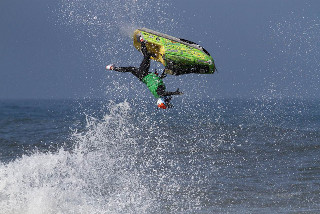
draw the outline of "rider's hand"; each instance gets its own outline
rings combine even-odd
[[[179,89],[179,87],[175,92],[176,95],[182,95],[183,93],[184,92],[180,92]]]

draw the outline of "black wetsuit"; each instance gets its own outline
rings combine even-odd
[[[144,57],[141,63],[139,68],[135,67],[114,67],[114,70],[120,72],[130,72],[135,76],[141,81],[148,75],[150,74],[149,70],[150,66],[150,58],[152,55],[147,50],[147,48],[145,42],[141,42],[141,53],[142,51]],[[174,92],[169,92],[164,89],[166,89],[164,84],[162,84],[157,87],[156,92],[160,97],[175,95],[178,95],[182,93],[178,91],[178,90]],[[163,76],[159,78],[163,78],[165,76]]]

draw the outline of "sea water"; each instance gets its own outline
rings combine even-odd
[[[283,100],[243,99],[196,100],[191,107],[177,104],[173,109],[166,110],[158,109],[151,103],[142,104],[134,100],[121,100],[112,102],[105,100],[1,100],[0,108],[0,214],[13,213],[138,213],[320,213],[320,100],[281,99]]]

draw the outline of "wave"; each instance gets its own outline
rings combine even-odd
[[[260,193],[264,193],[268,204],[281,204],[285,206],[293,201],[295,207],[300,207],[303,195],[313,189],[308,182],[316,180],[319,170],[316,165],[319,149],[319,129],[310,128],[310,120],[314,115],[318,115],[318,102],[306,107],[305,103],[293,110],[287,102],[281,103],[276,107],[271,108],[246,102],[230,102],[216,100],[193,108],[176,107],[167,111],[156,110],[147,101],[144,105],[137,101],[116,103],[111,102],[99,111],[95,105],[92,114],[87,113],[80,116],[85,119],[84,126],[74,129],[68,138],[69,147],[62,146],[55,152],[36,151],[10,162],[0,164],[0,213],[175,213],[192,213],[235,208],[238,202],[243,204],[243,209],[265,204],[265,199]],[[285,189],[292,198],[282,197],[276,188],[270,188],[270,185]],[[319,192],[314,192],[308,199],[310,205],[319,203],[311,198]],[[291,189],[298,179],[302,188]],[[252,201],[252,195],[258,198]]]
[[[132,136],[133,126],[127,122],[130,108],[128,103],[124,102],[112,107],[110,113],[100,120],[88,116],[86,131],[80,133],[75,131],[72,137],[75,148],[69,151],[62,149],[54,153],[50,152],[44,153],[36,152],[29,156],[25,155],[14,161],[0,166],[0,213],[107,213],[147,213],[151,206],[155,205],[150,193],[141,180],[139,172],[135,167],[136,160],[135,149],[138,141]]]

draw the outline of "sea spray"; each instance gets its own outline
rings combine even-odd
[[[164,0],[138,0],[140,1],[110,0],[106,1],[100,0],[80,0],[76,1],[66,0],[59,0],[59,7],[53,10],[53,13],[56,17],[57,23],[63,30],[69,34],[72,42],[76,46],[81,47],[76,51],[83,55],[86,61],[86,70],[79,76],[84,75],[89,85],[91,80],[93,85],[101,87],[98,93],[96,87],[94,91],[87,90],[87,96],[94,97],[108,89],[107,97],[114,100],[121,98],[125,99],[133,95],[131,92],[138,92],[146,89],[137,83],[133,76],[128,74],[120,74],[116,72],[105,71],[106,64],[114,64],[118,66],[134,66],[138,67],[142,59],[142,54],[135,49],[132,44],[132,36],[135,29],[143,27],[147,27],[162,32],[168,33],[177,31],[177,24],[173,17],[177,18],[177,14],[173,15],[168,13],[168,9],[172,3]],[[150,63],[152,68],[154,63]],[[125,91],[130,88],[130,91]]]
[[[161,30],[165,27],[167,33],[168,30],[172,31],[175,24],[173,20],[166,11],[170,4],[163,0],[145,0],[139,1],[109,0],[110,1],[96,0],[92,1],[86,0],[75,1],[65,0],[59,0],[59,9],[52,11],[57,15],[58,24],[68,26],[67,30],[74,34],[75,38],[82,41],[83,47],[82,51],[92,63],[97,60],[104,64],[106,59],[108,59],[116,64],[124,53],[130,58],[137,55],[135,48],[127,48],[133,45],[131,37],[135,28],[152,26],[156,29]]]
[[[54,153],[49,152],[45,153],[36,152],[29,156],[25,155],[14,161],[0,166],[0,213],[99,213],[149,213],[150,206],[156,204],[149,195],[148,191],[139,180],[139,171],[133,166],[136,161],[135,152],[136,143],[134,137],[130,137],[133,127],[128,123],[130,106],[126,101],[111,107],[110,114],[104,116],[101,120],[87,116],[87,128],[82,132],[75,132],[72,136],[74,143],[74,149],[70,151],[62,149]]]

